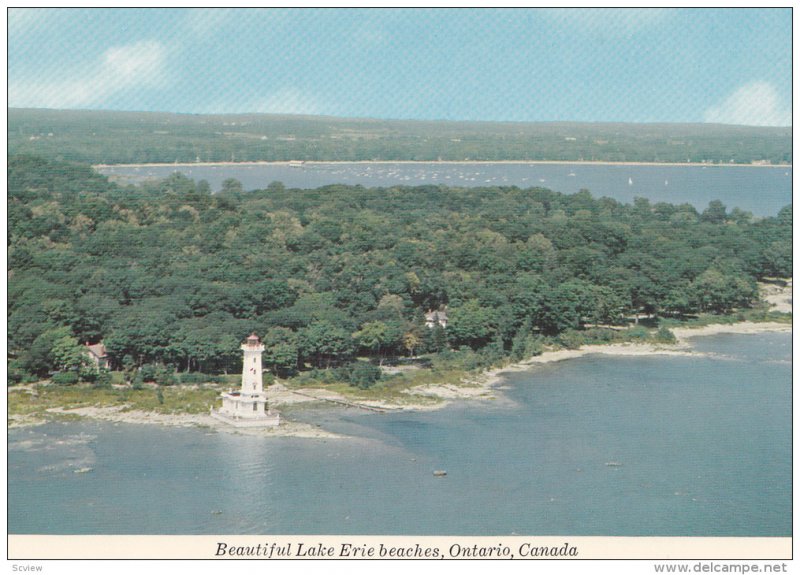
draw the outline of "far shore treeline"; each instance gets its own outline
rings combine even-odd
[[[12,109],[8,110],[8,150],[10,154],[33,154],[52,159],[100,164],[278,161],[567,161],[744,164],[790,164],[792,160],[792,127],[761,127],[708,124],[641,124],[553,122],[467,122],[353,119],[318,116],[262,114],[206,115],[85,110]]]
[[[540,188],[495,187],[462,189],[437,186],[374,188],[334,185],[312,190],[286,189],[277,181],[264,190],[244,192],[236,180],[228,180],[221,193],[211,194],[208,184],[176,174],[160,182],[134,187],[116,185],[87,166],[24,155],[8,157],[8,341],[10,382],[29,381],[84,370],[83,344],[104,341],[113,369],[131,373],[143,369],[217,374],[241,370],[240,341],[253,331],[265,339],[265,366],[280,376],[330,368],[366,370],[387,358],[464,352],[494,357],[533,355],[548,338],[568,338],[601,325],[620,325],[637,313],[677,318],[702,312],[725,313],[750,307],[758,300],[757,280],[792,276],[792,206],[787,206],[772,217],[758,218],[715,200],[705,210],[638,199],[631,206],[583,192],[569,196]],[[425,313],[442,309],[448,317],[447,328],[426,326]]]

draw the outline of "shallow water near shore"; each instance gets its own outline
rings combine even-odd
[[[290,416],[352,437],[345,440],[253,437],[193,429],[83,421],[9,430],[9,533],[57,534],[255,534],[550,535],[791,536],[791,334],[767,333],[754,335],[720,335],[693,339],[693,348],[707,356],[613,357],[594,355],[507,374],[494,401],[457,402],[440,411],[379,414],[329,407],[295,409]],[[434,477],[434,470],[446,470],[446,477]]]

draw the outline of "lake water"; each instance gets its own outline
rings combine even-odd
[[[250,437],[201,429],[178,429],[93,422],[62,423],[9,431],[8,529],[15,534],[257,534],[547,535],[791,536],[791,335],[784,332],[755,335],[723,335],[696,339],[693,346],[707,357],[586,357],[508,375],[496,401],[459,402],[442,411],[376,414],[335,407],[293,411],[292,416],[354,437],[346,440]],[[433,477],[436,469],[447,470],[446,478]],[[94,468],[88,473],[73,472],[84,467]]]
[[[457,187],[498,186],[543,187],[570,194],[587,188],[595,197],[609,197],[630,204],[636,196],[647,198],[653,202],[690,203],[699,210],[705,209],[711,200],[720,200],[730,209],[736,207],[759,216],[774,216],[783,207],[792,203],[792,167],[619,165],[486,163],[339,163],[335,164],[309,163],[296,167],[285,164],[268,164],[201,166],[187,165],[176,166],[108,167],[100,169],[101,173],[129,183],[164,178],[176,171],[196,180],[206,179],[214,190],[219,190],[223,181],[228,178],[239,179],[246,190],[266,188],[272,181],[280,181],[290,188],[314,188],[332,184],[358,184],[368,187],[439,184]]]

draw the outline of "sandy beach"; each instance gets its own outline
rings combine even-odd
[[[747,335],[768,332],[792,332],[792,326],[788,324],[774,322],[753,323],[755,322],[743,322],[735,324],[714,324],[697,328],[676,328],[672,329],[674,335],[681,341],[696,337],[723,334],[742,334]]]
[[[734,324],[714,324],[693,328],[673,328],[672,331],[678,341],[674,344],[639,344],[631,343],[604,345],[590,345],[575,349],[548,350],[540,355],[523,361],[487,371],[476,378],[464,381],[462,386],[442,385],[429,385],[417,387],[407,391],[411,395],[418,395],[436,399],[437,404],[425,404],[418,406],[411,404],[403,406],[404,409],[440,409],[454,400],[477,399],[497,399],[496,386],[502,382],[505,374],[514,372],[527,371],[536,366],[583,357],[589,355],[626,356],[651,356],[658,355],[692,357],[704,357],[708,354],[693,351],[689,342],[690,338],[716,335],[725,333],[746,335],[770,332],[792,332],[792,325],[774,322],[741,322]],[[781,296],[786,297],[786,289]],[[792,311],[789,303],[788,312]],[[791,283],[788,288],[790,293]]]
[[[588,355],[625,356],[657,356],[707,357],[707,354],[693,351],[689,342],[691,338],[725,333],[738,334],[755,334],[767,332],[792,332],[792,325],[774,322],[757,323],[743,322],[735,324],[716,324],[695,328],[676,328],[672,330],[678,341],[674,344],[637,344],[631,343],[604,345],[590,345],[575,349],[548,350],[538,356],[516,363],[486,371],[478,376],[463,381],[461,385],[428,385],[415,387],[405,392],[410,396],[423,397],[434,402],[394,404],[385,402],[371,402],[372,405],[405,410],[438,410],[457,400],[493,400],[502,399],[502,395],[496,389],[507,373],[532,370],[537,366],[583,357]]]
[[[763,300],[770,304],[770,310],[785,313],[792,313],[793,291],[793,284],[792,280],[786,280],[784,285],[780,285],[765,283],[760,285],[760,295]]]
[[[674,345],[632,344],[590,345],[575,349],[548,350],[538,356],[516,363],[490,370],[467,382],[468,387],[440,386],[425,386],[424,388],[412,390],[408,393],[423,393],[430,397],[437,397],[445,401],[435,407],[443,406],[453,400],[474,399],[498,399],[495,387],[502,382],[506,374],[515,372],[528,371],[538,366],[582,357],[590,355],[625,356],[648,356],[659,355],[701,357],[705,354],[693,352],[684,341]]]

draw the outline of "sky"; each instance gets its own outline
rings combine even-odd
[[[213,113],[281,113],[393,119],[512,121],[697,122],[775,126],[791,126],[791,9],[401,9],[11,9],[8,13],[8,105],[12,107]]]

